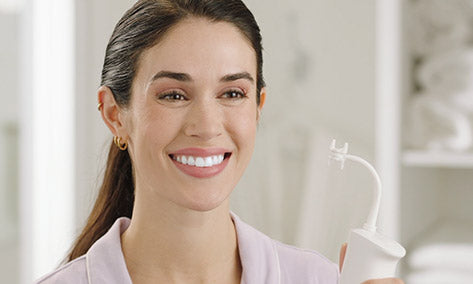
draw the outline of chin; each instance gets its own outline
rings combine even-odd
[[[208,193],[206,194],[201,194],[201,195],[194,198],[189,199],[183,204],[181,204],[189,209],[201,212],[205,212],[213,210],[217,208],[226,202],[227,202],[230,193],[226,194],[218,193],[214,195],[209,196]]]

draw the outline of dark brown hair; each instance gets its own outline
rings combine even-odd
[[[203,17],[213,21],[227,22],[235,25],[246,38],[255,50],[257,63],[257,104],[260,104],[260,91],[265,85],[262,73],[262,47],[260,31],[254,17],[242,1],[238,0],[140,0],[124,14],[117,24],[107,46],[100,85],[110,87],[116,101],[121,107],[127,107],[130,101],[132,83],[139,63],[140,55],[147,49],[155,45],[171,27],[187,17]],[[134,183],[132,163],[128,152],[120,150],[111,142],[103,183],[100,188],[95,204],[84,228],[74,243],[66,261],[72,260],[86,253],[93,243],[107,232],[117,218],[124,216],[131,218],[134,200]]]

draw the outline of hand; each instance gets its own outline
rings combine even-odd
[[[385,278],[381,279],[373,279],[365,281],[360,284],[404,284],[404,283],[401,279],[397,278]],[[340,271],[342,271],[343,264],[346,252],[347,247],[347,243],[344,243],[342,246],[340,251],[339,264]]]

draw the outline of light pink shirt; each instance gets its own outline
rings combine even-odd
[[[241,284],[337,284],[339,276],[338,266],[317,252],[293,247],[271,239],[244,222],[237,215],[231,213],[236,229],[239,251],[242,267]],[[77,258],[38,280],[36,284],[63,283],[77,284],[75,283],[102,284],[110,283],[117,284],[132,284],[121,248],[121,241],[120,237],[130,224],[130,218],[123,217],[116,220],[108,232],[94,243],[85,255]]]

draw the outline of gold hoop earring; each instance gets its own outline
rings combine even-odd
[[[115,144],[119,149],[123,151],[127,149],[128,145],[129,144],[125,141],[122,145],[121,140],[121,138],[116,136],[115,135],[113,140]]]
[[[99,103],[98,103],[97,107],[98,111],[100,111],[103,105],[103,103],[101,102]]]

